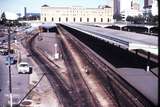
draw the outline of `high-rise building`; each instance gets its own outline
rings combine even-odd
[[[114,0],[113,3],[113,8],[114,14],[120,14],[120,0]]]
[[[144,0],[144,7],[142,8],[151,8],[152,6],[153,0]]]
[[[158,15],[158,0],[144,0],[144,8],[143,6],[144,10],[143,13],[145,16],[154,15]]]
[[[28,8],[24,7],[24,15],[25,19],[27,15],[27,9]]]

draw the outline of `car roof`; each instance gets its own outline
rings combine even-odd
[[[21,62],[18,64],[27,64],[28,66],[28,63],[26,62]]]

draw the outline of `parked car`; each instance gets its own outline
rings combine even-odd
[[[18,69],[18,73],[28,73],[28,74],[32,72],[32,67],[30,66],[29,65],[27,62],[20,62],[17,67]]]
[[[6,65],[13,64],[17,63],[16,62],[15,58],[12,56],[7,56],[5,62]]]
[[[15,50],[14,49],[10,49],[10,53],[13,54],[15,53]]]
[[[4,47],[0,48],[0,55],[8,55],[8,49],[6,48],[2,48]]]
[[[1,46],[0,49],[0,55],[8,55],[8,48]],[[14,49],[10,49],[10,54],[14,54],[15,52],[15,50]]]

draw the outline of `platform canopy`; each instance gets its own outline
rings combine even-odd
[[[55,23],[54,23],[45,23],[39,26],[47,29],[49,29],[57,26],[56,25]]]
[[[82,32],[95,37],[103,40],[112,44],[125,48],[129,50],[133,50],[138,49],[143,50],[147,52],[149,52],[155,55],[158,55],[158,37],[154,36],[144,35],[146,34],[140,34],[132,32],[120,31],[116,30],[108,29],[97,27],[83,25],[77,24],[65,24],[65,25]]]

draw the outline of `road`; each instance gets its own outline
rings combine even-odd
[[[28,90],[29,86],[29,75],[27,74],[18,74],[17,70],[16,65],[12,65],[11,67],[12,77],[12,83],[13,99],[13,103],[17,103],[18,102],[24,97]],[[9,77],[8,72],[8,66],[4,64],[5,58],[5,56],[0,56],[0,90],[1,88],[0,95],[0,105],[1,103],[0,107],[2,107],[2,105],[6,105],[8,103],[9,87],[9,80],[8,75]]]
[[[8,86],[8,79],[9,81],[8,76],[8,71],[7,67],[4,63],[4,57],[0,56],[0,106],[2,107],[4,104],[5,106],[8,100],[7,101],[7,97],[4,96],[8,93],[9,93]]]
[[[11,64],[11,68],[12,76],[11,74],[12,81],[12,85],[13,99],[13,103],[17,103],[24,97],[27,92],[29,88],[29,75],[27,74],[18,74],[16,64],[12,65]],[[0,93],[0,107],[6,106],[9,101],[9,79],[8,66],[4,64],[6,56],[0,56],[0,90],[1,88]],[[0,39],[2,39],[1,37]]]

